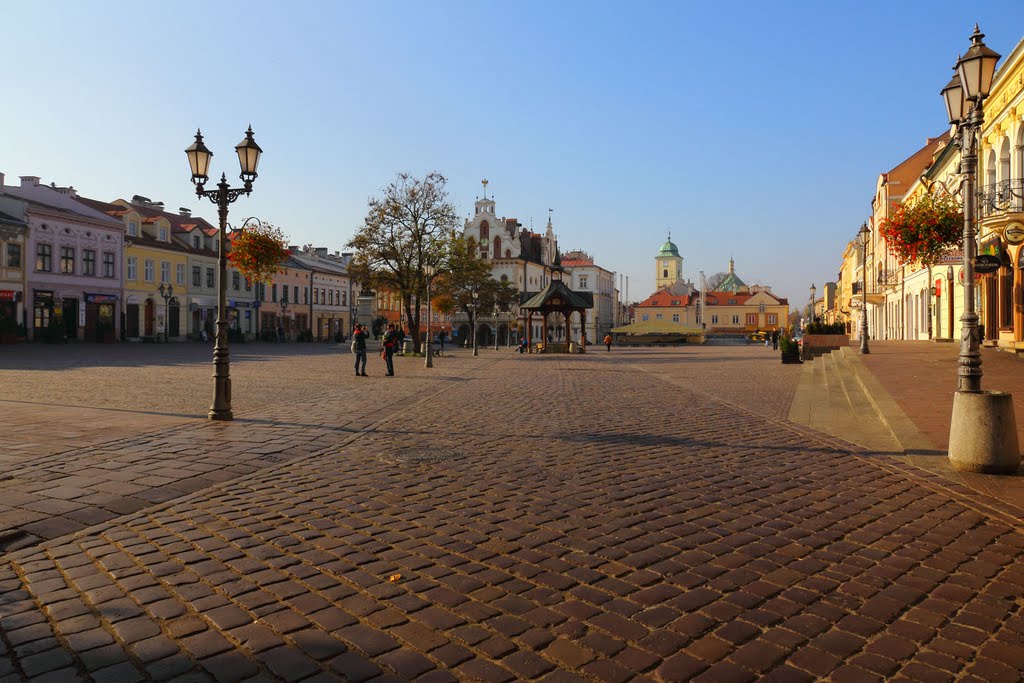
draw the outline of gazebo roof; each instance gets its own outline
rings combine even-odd
[[[553,280],[544,290],[536,294],[524,293],[523,297],[527,299],[520,304],[521,308],[535,310],[546,308],[571,309],[588,309],[593,307],[593,294],[589,292],[576,292],[570,289],[562,281]],[[561,300],[561,305],[552,305],[548,303],[557,298]]]

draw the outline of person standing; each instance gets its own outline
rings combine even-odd
[[[357,322],[352,337],[352,347],[355,357],[355,376],[367,376],[366,372],[367,352],[366,342],[368,334],[361,324]]]
[[[772,331],[771,335],[773,350],[778,350],[779,336],[780,336],[778,328]]]
[[[393,358],[398,341],[398,334],[396,331],[394,323],[388,323],[387,330],[383,336],[383,341],[382,356],[386,362],[387,370],[387,376],[394,376],[394,371]]]
[[[613,339],[610,333],[605,336],[603,341],[607,348],[607,351],[610,352]]]

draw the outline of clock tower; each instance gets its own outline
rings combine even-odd
[[[679,254],[677,247],[671,240],[670,233],[669,238],[661,248],[656,258],[656,291],[682,280],[683,259]]]

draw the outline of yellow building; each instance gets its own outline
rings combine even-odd
[[[187,293],[187,273],[188,248],[172,240],[172,225],[169,219],[159,211],[142,212],[139,208],[123,200],[110,203],[79,197],[80,201],[123,222],[125,232],[124,267],[124,337],[129,340],[182,340],[187,332],[182,317],[180,303]],[[165,293],[173,287],[173,295],[166,299],[159,293],[162,285]]]
[[[1004,59],[994,77],[990,96],[984,102],[984,125],[978,165],[979,225],[979,253],[997,256],[1002,264],[997,272],[981,278],[980,297],[983,310],[980,321],[985,327],[984,343],[1017,353],[1024,353],[1024,39]]]

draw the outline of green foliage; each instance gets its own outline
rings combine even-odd
[[[806,326],[806,332],[809,334],[846,334],[845,324],[840,322],[832,323],[813,322]]]
[[[795,353],[799,352],[799,344],[793,339],[789,328],[785,328],[781,331],[779,344],[781,353]]]

